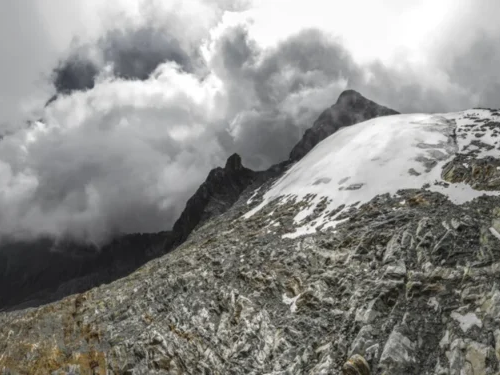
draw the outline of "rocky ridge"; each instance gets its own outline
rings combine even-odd
[[[312,175],[300,183],[309,188],[326,185],[314,193],[290,190],[286,195],[271,195],[287,181],[305,177],[301,172],[320,155],[321,145],[281,176],[276,168],[274,177],[255,180],[224,213],[203,222],[176,250],[144,265],[130,276],[39,308],[0,313],[0,371],[6,373],[63,374],[379,374],[497,374],[500,370],[500,261],[500,201],[498,193],[500,143],[497,139],[500,112],[492,110],[471,110],[456,114],[443,114],[424,119],[425,133],[412,144],[419,154],[404,171],[402,189],[364,197],[364,201],[338,206],[332,203],[340,193],[350,198],[369,190],[377,180],[355,181],[355,171],[348,177],[354,181],[327,180],[332,169],[323,176]],[[390,141],[380,149],[380,160],[365,159],[380,171],[388,165],[383,152],[392,147]],[[342,130],[337,138],[351,133]]]
[[[258,173],[247,168],[242,165],[241,157],[237,154],[233,154],[228,159],[224,168],[216,168],[211,171],[205,181],[188,201],[185,208],[180,217],[174,225],[173,230],[176,236],[175,243],[182,243],[195,228],[212,217],[217,216],[224,212],[236,202],[240,195],[257,177]]]

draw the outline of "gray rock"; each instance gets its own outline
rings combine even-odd
[[[358,334],[352,343],[350,348],[349,355],[350,356],[357,354],[364,356],[367,349],[373,347],[376,343],[373,337],[373,328],[370,324],[362,327]]]
[[[385,272],[386,275],[396,277],[404,277],[406,274],[406,266],[404,260],[400,260],[392,264],[388,265]]]
[[[379,363],[381,368],[390,373],[399,373],[396,371],[403,371],[411,367],[416,362],[415,353],[416,345],[410,339],[399,332],[395,328],[390,335],[384,347]]]

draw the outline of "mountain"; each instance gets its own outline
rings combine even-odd
[[[257,177],[257,173],[247,168],[242,165],[241,157],[237,154],[233,154],[228,159],[224,168],[216,168],[211,171],[205,181],[188,201],[185,208],[180,217],[174,224],[173,231],[176,235],[176,243],[182,243],[196,227],[212,217],[219,215],[224,212],[235,203],[242,191],[246,189]]]
[[[150,261],[126,277],[44,306],[0,313],[0,372],[31,374],[229,374],[497,374],[500,367],[500,110],[476,109],[454,113],[394,115],[375,118],[340,129],[324,139],[294,164],[290,160],[261,173],[246,171],[235,155],[227,167],[216,170],[223,178],[209,178],[189,210],[179,224],[194,229],[175,250]],[[235,203],[219,203],[227,198]]]
[[[334,133],[343,127],[348,126],[377,117],[398,114],[398,112],[380,105],[364,97],[356,91],[352,90],[343,91],[335,104],[325,110],[314,123],[312,127],[306,131],[304,135],[297,145],[292,150],[290,154],[290,160],[295,161],[299,160],[321,141]]]

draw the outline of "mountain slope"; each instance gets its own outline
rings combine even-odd
[[[260,188],[247,188],[227,211],[204,222],[176,250],[144,265],[130,276],[43,307],[0,314],[0,369],[23,373],[39,373],[156,374],[341,374],[343,366],[346,374],[494,374],[499,372],[500,308],[500,111],[471,110],[457,113],[434,115],[402,115],[379,118],[344,128],[323,141],[282,175],[265,182]]]
[[[398,112],[380,105],[364,97],[359,93],[353,90],[347,90],[342,92],[335,104],[325,110],[314,123],[312,127],[306,131],[302,138],[292,150],[290,154],[290,160],[295,161],[299,160],[321,141],[343,127],[348,126],[377,117],[398,114]]]

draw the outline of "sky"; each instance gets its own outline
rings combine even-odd
[[[201,0],[179,1],[151,0],[116,0],[110,3],[97,0],[0,0],[0,193],[0,235],[31,237],[44,234],[63,235],[99,242],[119,233],[169,230],[189,199],[213,167],[224,165],[227,156],[238,151],[247,167],[260,170],[287,158],[293,146],[324,109],[333,104],[344,89],[353,88],[374,101],[404,113],[457,111],[473,107],[500,107],[500,24],[494,19],[500,8],[497,0],[329,0]]]

